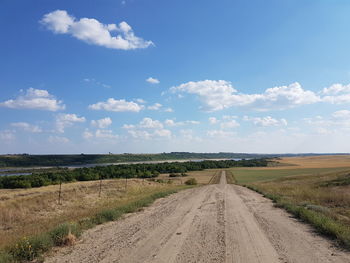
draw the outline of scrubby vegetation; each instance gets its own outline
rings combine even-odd
[[[6,176],[0,176],[0,188],[5,188],[9,189],[18,188],[25,188],[45,186],[62,182],[83,181],[87,181],[103,179],[124,178],[149,178],[156,177],[161,173],[169,173],[173,174],[180,173],[182,177],[187,171],[200,171],[206,169],[226,168],[235,167],[252,167],[267,166],[268,162],[266,159],[254,159],[250,160],[242,160],[236,161],[232,160],[218,161],[185,162],[183,162],[148,164],[133,164],[121,165],[99,166],[88,168],[69,169],[65,168],[58,169],[54,172],[46,172],[34,173],[30,175]]]
[[[65,223],[61,224],[47,232],[37,235],[28,237],[24,237],[14,244],[9,246],[4,250],[0,252],[0,262],[3,263],[26,262],[42,257],[43,253],[47,252],[54,246],[60,246],[73,245],[82,232],[85,230],[106,222],[116,220],[126,213],[134,212],[141,208],[149,205],[159,198],[161,198],[176,192],[184,187],[178,187],[171,189],[165,189],[131,200],[125,204],[103,210],[87,218],[84,218],[75,222]]]
[[[194,178],[192,178],[185,181],[186,186],[187,185],[197,185],[197,180]]]

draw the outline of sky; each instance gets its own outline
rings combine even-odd
[[[28,153],[32,154],[77,153],[152,153],[178,151],[201,152],[299,153],[313,152],[318,153],[350,152],[350,33],[350,2],[346,0],[283,0],[203,0],[199,1],[137,0],[25,0],[1,0],[0,5],[0,29],[2,37],[0,43],[0,154]]]

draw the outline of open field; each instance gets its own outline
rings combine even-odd
[[[159,179],[172,181],[173,184],[182,184],[186,181],[192,178],[197,179],[195,180],[199,183],[197,184],[203,185],[211,183],[218,183],[219,181],[219,173],[222,169],[210,169],[206,170],[200,171],[187,172],[185,173],[189,176],[181,177],[182,176],[176,177],[169,177],[169,174],[160,174],[157,178]]]
[[[257,168],[231,169],[237,182],[262,193],[276,202],[276,205],[283,207],[298,217],[312,224],[320,232],[336,239],[340,243],[350,248],[350,158],[347,156],[319,156],[321,157],[287,158],[283,158],[279,161],[284,164],[283,169],[281,166],[265,168]]]
[[[100,181],[79,182],[62,184],[62,204],[58,205],[58,195],[59,185],[53,185],[44,187],[28,189],[0,189],[0,248],[11,244],[24,236],[36,235],[49,230],[62,223],[70,221],[77,221],[83,218],[92,216],[103,210],[120,206],[136,200],[140,200],[157,192],[175,189],[179,187],[167,184],[162,184],[145,180],[135,179],[129,179],[126,186],[126,181],[122,179],[114,180],[102,180],[101,196],[99,196]]]

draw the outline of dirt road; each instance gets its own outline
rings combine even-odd
[[[282,210],[274,207],[271,202],[260,195],[250,190],[239,186],[226,184],[225,171],[221,176],[220,184],[205,186],[183,191],[166,198],[157,201],[150,207],[141,212],[129,216],[122,220],[102,225],[86,232],[81,240],[76,246],[60,250],[54,257],[49,258],[44,262],[85,262],[102,262],[106,263],[115,262],[208,262],[263,263],[286,262],[301,263],[324,262],[350,262],[350,253],[336,249],[330,242],[314,233],[310,227],[295,220]]]

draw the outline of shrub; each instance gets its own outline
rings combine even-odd
[[[189,175],[185,173],[181,173],[182,178],[183,177],[185,177],[189,176]]]
[[[169,177],[179,177],[180,175],[175,173],[171,173],[170,172]]]
[[[78,237],[81,235],[81,229],[77,224],[71,223],[73,224],[65,223],[64,223],[55,228],[51,231],[49,233],[52,239],[54,244],[58,246],[66,245],[69,240],[67,240],[67,237],[70,237],[71,239],[71,235],[75,235],[73,236]]]
[[[194,178],[192,178],[185,181],[186,186],[187,185],[197,185],[197,180]]]

